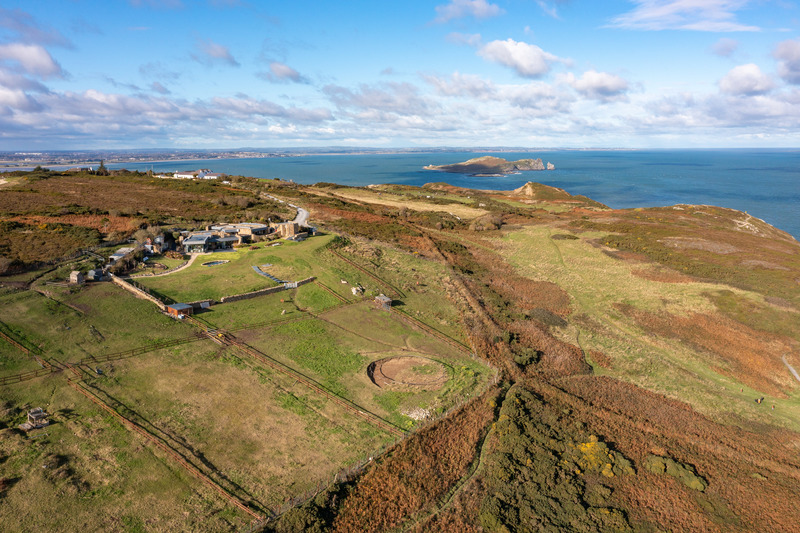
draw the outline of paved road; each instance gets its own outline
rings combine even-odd
[[[295,207],[297,210],[297,214],[295,220],[293,221],[297,223],[301,226],[306,226],[309,216],[309,212],[302,208],[290,205],[291,207]]]
[[[287,204],[288,206],[293,208],[297,210],[297,214],[294,222],[298,223],[301,226],[307,226],[307,222],[309,217],[309,212],[306,210],[293,204]],[[262,193],[262,197],[265,197],[281,203],[285,202],[267,193]]]

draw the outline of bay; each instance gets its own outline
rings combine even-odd
[[[443,182],[462,187],[493,190],[511,190],[531,181],[562,188],[573,194],[581,194],[614,208],[654,207],[681,204],[705,204],[731,208],[744,211],[800,238],[800,150],[561,150],[526,152],[491,152],[445,151],[377,154],[305,155],[283,157],[195,160],[109,165],[109,167],[162,172],[207,168],[215,172],[269,179],[278,178],[305,184],[329,182],[353,186],[387,183],[418,185],[433,182]],[[499,177],[481,177],[424,170],[425,165],[455,163],[483,155],[494,155],[510,160],[539,157],[557,167],[552,171],[528,172]]]

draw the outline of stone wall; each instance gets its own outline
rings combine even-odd
[[[111,281],[126,290],[130,292],[135,296],[142,299],[148,300],[155,304],[163,311],[166,309],[165,304],[156,298],[117,276],[111,275]]]
[[[229,296],[225,296],[220,299],[220,303],[226,303],[238,301],[257,297],[269,294],[272,294],[286,290],[288,287],[284,285],[277,286],[242,294]],[[300,281],[293,282],[297,287],[311,282],[317,279],[313,276]]]

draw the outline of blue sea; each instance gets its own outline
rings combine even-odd
[[[280,178],[306,184],[330,182],[354,186],[387,183],[418,185],[433,182],[445,182],[461,187],[496,190],[512,190],[530,180],[565,189],[572,194],[581,194],[614,208],[666,206],[682,203],[716,205],[745,211],[800,239],[800,150],[775,149],[771,150],[674,150],[590,151],[570,150],[496,153],[455,151],[447,152],[385,154],[309,155],[286,157],[196,160],[113,165],[108,167],[161,172],[207,168],[215,172],[264,178]],[[510,160],[540,157],[556,166],[554,171],[528,172],[500,177],[482,177],[423,170],[424,165],[455,163],[483,155],[495,155]]]

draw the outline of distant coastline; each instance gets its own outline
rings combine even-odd
[[[40,166],[58,170],[77,166],[96,164],[102,159],[106,165],[135,165],[155,163],[220,160],[275,158],[318,156],[392,155],[411,154],[463,153],[512,153],[546,151],[550,152],[567,151],[602,151],[615,152],[640,150],[632,148],[545,148],[509,147],[442,147],[396,148],[315,147],[311,148],[283,148],[210,150],[154,149],[106,150],[54,150],[32,151],[0,151],[0,171],[27,170]]]
[[[535,157],[556,162],[558,171],[548,172],[511,174],[489,178],[457,173],[437,175],[422,168],[429,164],[442,165],[495,153],[468,149],[380,153],[333,153],[326,155],[297,154],[293,157],[152,159],[140,162],[105,160],[108,169],[151,170],[157,173],[193,170],[207,168],[213,172],[269,179],[277,178],[303,184],[330,182],[356,187],[382,183],[421,185],[434,181],[444,181],[457,186],[476,189],[513,190],[531,180],[589,197],[613,208],[627,208],[684,204],[704,204],[728,207],[744,211],[800,238],[800,219],[796,215],[796,206],[800,204],[800,191],[797,187],[796,169],[800,167],[800,149],[777,148],[773,149],[593,150],[584,149],[526,150],[504,153],[503,157],[514,160]]]

